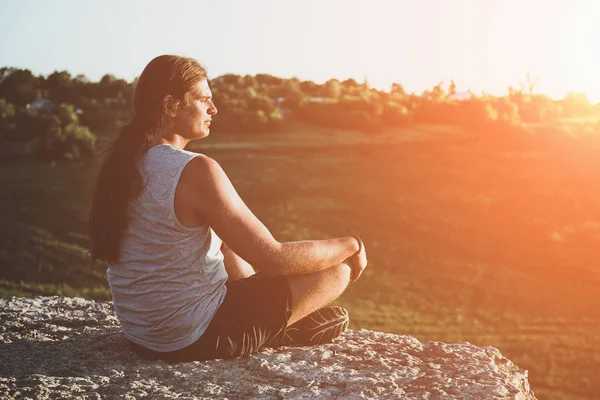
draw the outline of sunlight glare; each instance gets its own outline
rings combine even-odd
[[[572,30],[569,39],[569,46],[570,54],[566,57],[567,71],[569,76],[565,78],[569,88],[575,91],[581,91],[587,94],[592,103],[600,102],[600,43],[598,40],[600,36],[600,3],[590,1],[585,3],[585,6],[580,7],[573,16],[571,23]]]

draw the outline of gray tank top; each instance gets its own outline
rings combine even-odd
[[[139,167],[144,187],[139,197],[131,202],[129,210],[129,221],[121,243],[119,264],[108,264],[107,276],[114,304],[115,314],[120,321],[125,335],[128,339],[149,349],[162,352],[178,350],[194,342],[204,333],[217,309],[222,303],[226,293],[225,283],[228,277],[224,266],[221,248],[222,241],[207,224],[196,227],[186,227],[177,220],[174,208],[174,197],[176,186],[185,165],[198,154],[180,149],[170,145],[162,144],[150,148],[140,160]]]

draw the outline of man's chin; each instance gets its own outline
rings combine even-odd
[[[210,134],[210,129],[206,128],[207,129],[203,129],[201,133],[199,134],[199,138],[204,138],[209,136]]]

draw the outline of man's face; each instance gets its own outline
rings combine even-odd
[[[212,100],[212,93],[209,87],[207,79],[203,79],[194,86],[191,91],[187,94],[188,98],[189,104],[178,113],[178,117],[175,121],[175,132],[180,135],[190,140],[200,139],[209,135],[212,116],[216,114],[217,110]]]

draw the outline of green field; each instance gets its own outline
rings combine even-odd
[[[353,328],[364,328],[416,336],[419,340],[464,341],[496,347],[519,366],[528,370],[532,388],[540,399],[593,399],[600,390],[600,352],[595,350],[600,344],[600,264],[596,252],[600,244],[600,147],[595,141],[547,135],[518,139],[455,130],[437,126],[422,126],[370,135],[297,126],[282,134],[246,135],[214,135],[192,147],[218,160],[250,207],[280,241],[324,238],[359,233],[365,242],[370,263],[363,277],[337,302],[350,310]],[[87,216],[97,161],[78,165],[46,167],[29,163],[0,165],[2,227],[0,231],[0,295],[64,294],[100,299],[110,298],[101,264],[89,264],[87,253]]]

